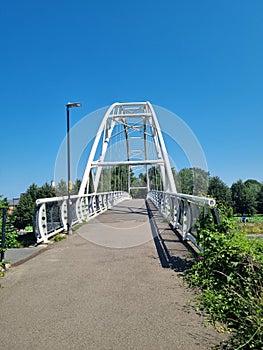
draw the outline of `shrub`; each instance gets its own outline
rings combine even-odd
[[[199,238],[199,245],[205,250],[199,255],[199,259],[188,272],[186,276],[191,286],[198,287],[201,291],[201,307],[205,309],[211,316],[213,321],[218,321],[224,323],[233,334],[224,348],[235,349],[259,349],[263,348],[263,338],[262,338],[263,326],[263,242],[260,240],[247,239],[245,235],[235,226],[231,217],[231,212],[225,208],[220,208],[220,213],[221,225],[220,229],[215,225],[209,216],[203,217],[198,224]]]

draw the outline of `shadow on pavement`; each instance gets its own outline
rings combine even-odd
[[[152,231],[153,238],[155,245],[161,264],[163,268],[170,268],[177,272],[183,272],[187,269],[190,268],[193,263],[195,253],[191,247],[187,243],[183,242],[181,237],[179,233],[171,229],[168,224],[162,217],[151,201],[146,200],[146,205]]]

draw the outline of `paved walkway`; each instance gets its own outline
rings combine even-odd
[[[18,266],[11,268],[1,280],[0,299],[0,311],[1,349],[64,349],[118,350],[129,349],[168,349],[197,350],[208,349],[214,344],[219,342],[222,338],[211,326],[204,326],[204,319],[197,315],[189,304],[193,294],[186,287],[178,272],[168,268],[163,268],[156,249],[159,239],[146,241],[150,228],[143,201],[134,200],[121,203],[117,208],[94,219],[69,238],[50,246],[37,256]],[[181,271],[189,256],[187,250],[175,235],[162,241],[173,244],[172,251],[175,266]],[[161,234],[168,237],[171,233],[163,222],[159,220]],[[113,227],[117,227],[118,235],[106,235]],[[96,235],[103,236],[96,245],[87,239],[96,239]],[[138,232],[142,233],[144,243],[140,244]],[[137,238],[131,241],[132,227]],[[108,248],[119,243],[122,247]]]
[[[5,253],[5,261],[9,262],[12,265],[16,265],[24,262],[31,258],[35,257],[37,255],[41,252],[47,247],[43,245],[40,245],[35,247],[21,248],[9,248]]]

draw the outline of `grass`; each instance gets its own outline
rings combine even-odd
[[[72,231],[74,232],[83,226],[87,224],[87,222],[84,222],[80,223],[72,227]]]
[[[58,242],[67,238],[65,234],[57,234],[54,238],[54,242]]]
[[[247,218],[247,223],[263,223],[263,215],[254,215],[253,216],[249,216],[245,217]],[[233,219],[234,222],[241,222],[241,216],[234,216]]]
[[[245,224],[241,222],[241,217],[239,216],[234,216],[233,218],[233,222],[243,231],[248,234],[258,234],[262,233],[263,235],[263,215],[255,215],[253,216],[249,216],[247,217],[247,221]]]

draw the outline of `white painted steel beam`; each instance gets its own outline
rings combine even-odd
[[[126,103],[115,103],[109,107],[102,121],[92,147],[89,158],[87,162],[79,192],[79,195],[82,195],[88,191],[91,174],[95,174],[94,179],[94,186],[95,192],[97,192],[102,172],[102,167],[114,167],[122,165],[128,166],[128,172],[131,166],[136,166],[138,165],[145,166],[147,178],[147,184],[149,190],[149,179],[148,172],[151,165],[155,165],[159,167],[163,186],[166,191],[176,192],[176,188],[168,155],[159,124],[154,110],[152,106],[149,102],[130,102]],[[110,144],[114,145],[122,135],[125,139],[126,149],[122,154],[126,154],[126,159],[110,159],[105,160],[110,150]],[[135,159],[135,154],[138,150],[138,147],[133,149],[132,146],[136,139],[143,141],[140,151],[142,159]],[[148,142],[152,142],[155,148],[156,159],[148,159]],[[99,159],[95,159],[95,155],[98,154],[99,147],[101,147]],[[128,179],[128,188],[131,185]],[[101,146],[101,142],[104,144]]]

